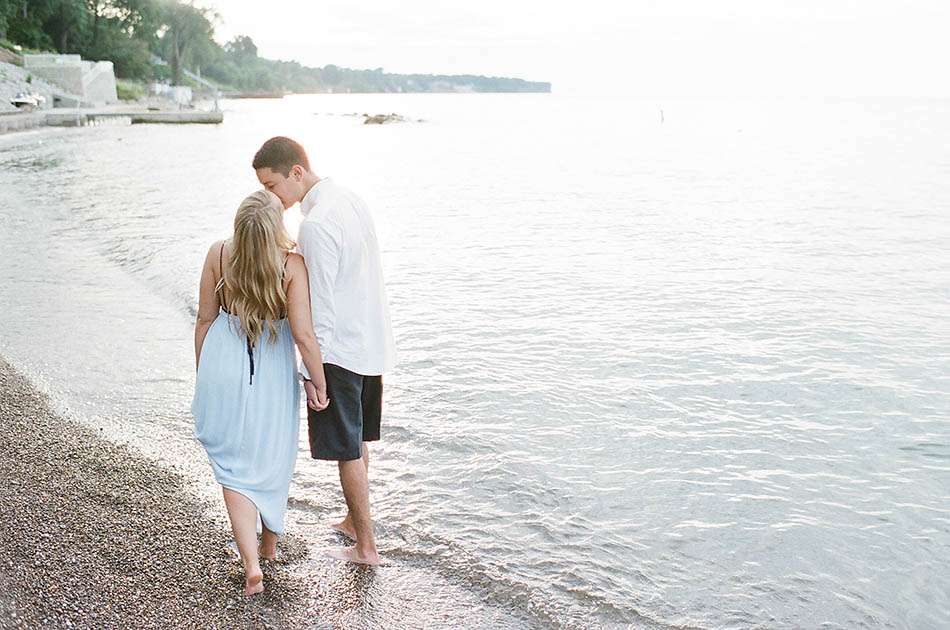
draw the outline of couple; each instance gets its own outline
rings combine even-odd
[[[298,443],[299,385],[295,346],[302,359],[300,370],[307,399],[309,441],[312,458],[337,461],[348,515],[333,527],[357,543],[331,552],[336,558],[364,565],[380,564],[369,509],[367,442],[379,440],[382,400],[382,374],[392,366],[394,351],[379,250],[373,223],[365,203],[350,191],[314,174],[302,145],[284,136],[267,140],[254,157],[253,167],[264,189],[249,195],[237,209],[232,238],[212,244],[202,269],[195,339],[197,374],[193,410],[196,436],[205,448],[217,480],[221,485],[234,536],[245,570],[245,594],[249,596],[264,590],[260,558],[273,559],[284,519]],[[299,201],[304,217],[296,244],[287,234],[281,213]],[[263,525],[260,545],[257,536],[258,514]]]

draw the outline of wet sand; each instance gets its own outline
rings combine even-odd
[[[283,564],[296,561],[306,552],[302,542],[291,537],[283,542],[284,559],[264,565],[266,593],[248,600],[242,595],[243,571],[227,549],[231,533],[208,514],[207,506],[186,491],[182,477],[129,450],[100,438],[94,431],[56,415],[46,398],[0,358],[0,519],[0,628],[62,627],[212,628],[308,626],[316,621],[303,615],[306,585]]]

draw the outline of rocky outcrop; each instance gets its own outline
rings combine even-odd
[[[389,114],[381,114],[373,115],[363,114],[364,118],[364,124],[387,124],[397,122],[407,122],[409,120],[395,113]]]

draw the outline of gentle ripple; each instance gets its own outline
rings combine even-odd
[[[0,183],[3,187],[0,350],[71,410],[168,461],[191,461],[198,476],[206,474],[190,436],[188,408],[193,380],[190,333],[198,271],[210,241],[227,234],[238,201],[257,186],[248,162],[262,139],[281,132],[304,140],[316,169],[365,195],[377,218],[400,358],[387,384],[386,434],[373,459],[374,502],[382,547],[396,565],[364,588],[372,604],[360,613],[365,625],[543,626],[856,627],[938,628],[950,625],[950,238],[948,103],[939,101],[617,101],[529,95],[333,95],[228,103],[227,122],[216,128],[143,126],[44,131],[0,138]],[[309,535],[341,507],[334,470],[309,460],[303,443],[291,498],[291,525]],[[396,111],[428,122],[371,128],[341,113]]]

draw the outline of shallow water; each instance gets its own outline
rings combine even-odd
[[[393,563],[368,580],[318,561],[320,547],[334,542],[323,526],[343,509],[334,469],[308,459],[303,442],[291,497],[291,529],[313,541],[309,571],[326,617],[351,626],[474,626],[945,627],[950,623],[950,297],[950,158],[945,150],[950,103],[937,101],[614,101],[546,95],[326,95],[228,103],[224,126],[142,126],[40,131],[0,138],[0,261],[0,350],[73,413],[173,465],[190,467],[213,497],[213,479],[191,437],[188,409],[193,381],[191,329],[199,267],[212,240],[227,235],[236,204],[257,185],[248,162],[262,140],[281,132],[306,144],[316,171],[356,190],[368,200],[378,223],[399,356],[398,368],[388,377],[384,440],[372,455],[373,500],[381,547]],[[372,127],[347,114],[392,111],[426,121]]]

